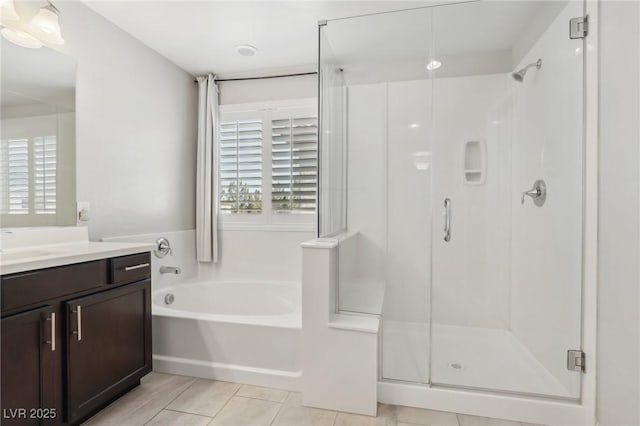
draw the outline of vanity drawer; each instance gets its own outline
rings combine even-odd
[[[138,254],[118,257],[109,259],[110,265],[109,283],[116,284],[128,282],[132,282],[149,278],[151,277],[151,265],[150,252]]]
[[[2,309],[4,311],[45,301],[103,286],[107,284],[107,259],[32,271],[5,276],[1,277]]]

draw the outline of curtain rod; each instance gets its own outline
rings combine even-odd
[[[307,72],[303,73],[286,74],[280,75],[265,76],[251,77],[237,78],[221,79],[217,79],[214,81],[218,82],[237,81],[252,80],[269,79],[274,78],[291,77],[309,75],[316,75],[318,72]],[[197,83],[197,80],[194,80],[194,83]]]

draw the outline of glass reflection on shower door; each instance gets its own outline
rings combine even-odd
[[[386,115],[386,162],[387,232],[385,270],[386,287],[382,317],[382,378],[425,384],[429,382],[430,311],[431,201],[432,106],[433,102],[431,73],[427,68],[432,59],[432,8],[388,14],[385,19],[388,31],[395,34],[395,49],[385,59],[396,67],[385,83]],[[397,60],[394,55],[404,55],[404,62]]]
[[[580,395],[581,373],[567,370],[567,351],[581,349],[583,134],[583,40],[569,40],[568,21],[584,12],[582,2],[475,2],[434,8],[433,12],[435,55],[443,65],[436,71],[433,86],[434,143],[432,149],[433,220],[432,225],[432,293],[431,384],[578,399]],[[547,185],[544,203],[535,183],[540,179]],[[446,242],[445,227],[448,222],[450,238]],[[444,199],[451,200],[445,212]]]
[[[347,238],[340,244],[339,263],[340,267],[338,310],[351,312],[382,314],[382,378],[423,383],[429,382],[429,357],[431,214],[431,106],[432,102],[430,72],[427,67],[431,59],[431,8],[419,9],[370,15],[329,21],[323,30],[321,41],[330,44],[341,69],[347,92],[346,130],[347,150]]]
[[[346,99],[346,88],[341,66],[334,54],[330,43],[326,35],[327,26],[319,26],[319,77],[320,81],[319,102],[320,129],[319,138],[319,163],[322,168],[319,175],[318,237],[330,237],[345,231],[346,227],[346,154],[347,146],[345,134],[345,128],[346,114],[344,110]]]

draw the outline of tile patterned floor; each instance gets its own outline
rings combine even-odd
[[[377,418],[312,408],[302,406],[299,393],[267,388],[157,373],[151,373],[144,378],[139,386],[110,405],[84,424],[93,426],[100,425],[135,426],[140,425],[167,426],[356,426],[534,426],[509,421],[444,412],[380,404]]]

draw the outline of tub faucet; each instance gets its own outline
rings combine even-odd
[[[167,266],[161,266],[160,269],[160,273],[163,274],[179,274],[181,273],[181,269],[179,267]]]

